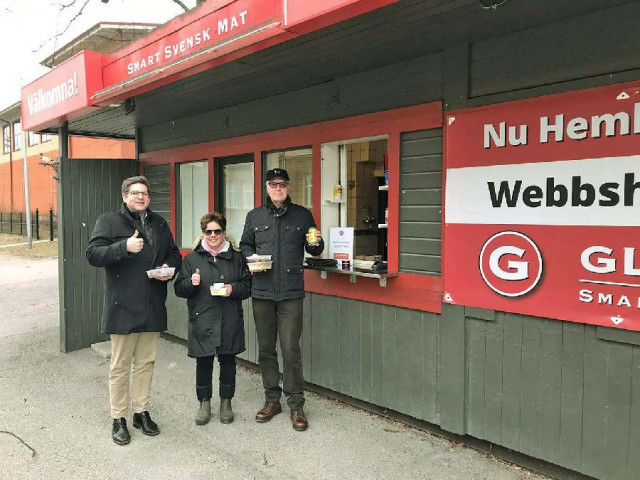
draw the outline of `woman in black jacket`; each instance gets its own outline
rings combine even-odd
[[[213,211],[203,216],[200,223],[203,234],[198,239],[193,251],[186,256],[174,285],[176,296],[187,298],[188,314],[188,356],[196,358],[196,392],[200,405],[196,417],[196,424],[201,425],[208,423],[211,413],[212,379],[214,356],[218,356],[220,368],[219,380],[220,418],[221,423],[231,423],[233,419],[231,400],[235,394],[236,355],[245,350],[245,340],[242,300],[249,297],[251,276],[244,258],[225,237],[226,221],[225,216]]]

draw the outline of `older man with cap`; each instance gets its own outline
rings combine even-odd
[[[266,422],[282,411],[280,400],[283,391],[291,412],[292,427],[301,432],[307,429],[308,422],[303,410],[305,385],[302,366],[300,343],[302,329],[304,286],[303,260],[305,251],[314,256],[322,253],[325,244],[317,231],[317,241],[310,244],[307,240],[308,230],[316,227],[311,211],[292,202],[289,195],[290,179],[287,170],[275,168],[266,173],[267,198],[265,205],[250,211],[247,215],[240,246],[245,258],[255,254],[272,256],[272,269],[253,274],[251,294],[259,351],[259,361],[265,392],[265,403],[256,415],[256,422]],[[279,386],[279,368],[276,347],[278,336],[283,358],[283,386]]]

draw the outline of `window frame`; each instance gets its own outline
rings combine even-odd
[[[12,135],[11,130],[11,126],[12,125],[8,124],[3,126],[2,135],[2,153],[5,154],[9,154],[11,150],[11,141]]]
[[[262,199],[263,203],[266,202],[267,195],[266,188],[266,173],[269,169],[267,158],[268,155],[274,153],[282,153],[299,150],[310,150],[311,154],[311,172],[313,178],[313,169],[314,149],[313,145],[301,145],[299,146],[261,151],[262,166],[260,179],[262,187]],[[311,189],[311,196],[313,199],[313,186]],[[284,168],[283,166],[278,168]],[[313,209],[311,209],[312,213]]]
[[[207,173],[207,193],[206,191],[207,199],[207,211],[203,212],[202,215],[208,212],[210,203],[210,197],[212,184],[209,172],[209,160],[205,158],[204,159],[192,160],[181,162],[176,164],[175,171],[175,225],[174,229],[176,242],[180,250],[191,250],[191,245],[184,246],[182,226],[182,208],[183,204],[182,200],[181,181],[181,167],[189,165],[202,164],[205,166]]]
[[[19,121],[15,121],[13,122],[12,123],[12,127],[13,151],[20,151],[22,148],[22,138],[23,132],[21,126],[21,122]],[[19,131],[20,132],[16,133],[16,125],[20,126],[19,127]]]
[[[376,303],[384,305],[394,305],[427,312],[440,313],[442,308],[442,297],[444,272],[439,276],[398,272],[399,251],[400,147],[400,133],[442,127],[444,118],[441,102],[432,102],[414,106],[286,128],[237,137],[216,140],[156,151],[140,153],[141,166],[171,163],[172,168],[193,158],[210,158],[210,175],[214,176],[214,195],[216,180],[213,159],[253,152],[254,156],[255,207],[261,207],[266,188],[264,176],[265,170],[262,153],[266,152],[299,149],[300,145],[312,147],[312,170],[314,182],[319,184],[322,179],[322,144],[341,141],[346,138],[360,138],[388,135],[389,202],[388,245],[388,270],[392,274],[383,288],[376,278],[358,277],[356,284],[351,282],[349,275],[329,274],[330,281],[325,280],[318,271],[304,270],[305,291]],[[323,200],[321,189],[315,187],[313,194],[314,218],[326,241],[328,232],[322,231],[320,212]],[[175,182],[172,188],[172,226],[175,232],[176,221]],[[445,231],[443,227],[442,239],[444,244]]]
[[[31,147],[39,144],[40,143],[39,139],[40,135],[39,134],[35,132],[29,131],[28,134],[28,146]]]

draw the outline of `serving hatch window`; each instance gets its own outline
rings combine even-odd
[[[388,211],[387,166],[388,136],[380,136],[358,139],[349,139],[342,141],[322,144],[322,217],[323,235],[328,238],[330,227],[351,227],[354,231],[354,258],[358,260],[387,260],[387,221]]]

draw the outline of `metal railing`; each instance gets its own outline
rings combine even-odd
[[[42,215],[37,207],[35,211],[31,216],[32,235],[36,240],[40,240],[41,236],[48,237],[50,241],[57,237],[57,217],[54,213],[52,208],[49,208],[48,215]],[[0,233],[12,234],[25,236],[27,232],[26,216],[24,212],[0,212]]]

